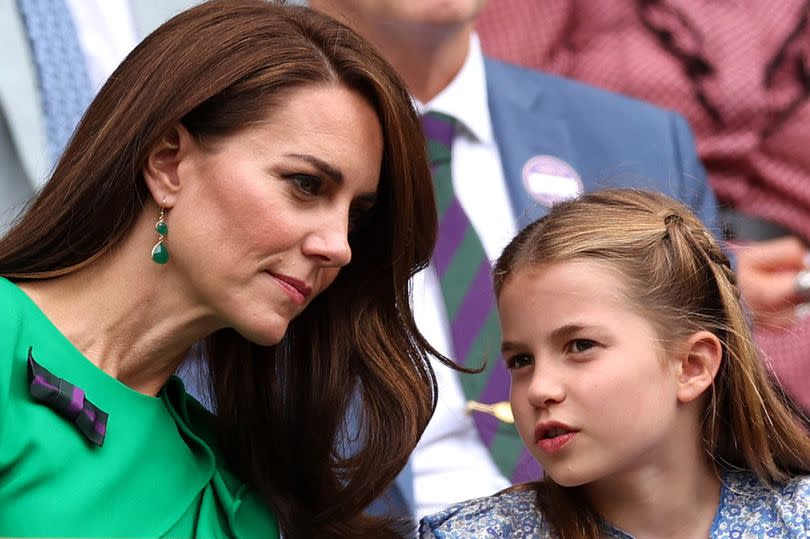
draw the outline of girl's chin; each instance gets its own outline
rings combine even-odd
[[[544,467],[544,471],[545,477],[550,478],[555,483],[560,486],[568,488],[576,487],[584,485],[590,482],[589,478],[585,478],[578,474],[567,473],[561,472],[557,472]]]

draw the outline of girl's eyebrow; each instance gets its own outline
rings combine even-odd
[[[509,341],[503,341],[501,348],[501,354],[504,355],[509,351],[524,348],[524,347],[517,343]]]
[[[556,328],[548,335],[551,340],[561,340],[569,336],[586,329],[591,329],[598,326],[589,325],[582,323],[572,323]],[[515,342],[507,341],[503,341],[501,348],[502,354],[513,350],[526,348],[525,346]]]
[[[550,333],[550,337],[555,340],[561,339],[593,326],[588,326],[584,324],[578,323],[574,323],[572,324],[567,324],[555,329]]]

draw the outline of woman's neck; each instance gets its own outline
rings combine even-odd
[[[136,225],[130,235],[121,242],[120,246],[84,268],[60,277],[39,281],[24,281],[20,286],[64,335],[93,363],[108,374],[135,390],[148,395],[156,395],[182,361],[192,344],[218,328],[209,312],[190,301],[170,268],[158,265],[150,260],[151,235],[135,231],[145,228]]]
[[[630,471],[589,484],[584,487],[587,496],[594,509],[611,524],[635,537],[650,539],[678,537],[684,539],[708,537],[720,500],[721,482],[699,442],[685,451],[672,451],[665,462],[636,467]]]

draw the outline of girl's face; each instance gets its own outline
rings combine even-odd
[[[178,272],[179,287],[215,326],[234,328],[247,339],[267,346],[281,340],[289,323],[319,294],[333,282],[341,268],[350,262],[352,255],[347,236],[355,220],[374,204],[380,173],[383,148],[382,130],[375,111],[360,94],[335,84],[301,87],[284,96],[284,105],[272,112],[267,119],[204,147],[193,142],[176,168],[183,187],[166,219],[170,229],[166,241],[172,257],[168,265]]]
[[[524,443],[553,480],[562,486],[575,486],[624,475],[642,469],[653,470],[670,456],[674,446],[683,447],[683,443],[670,444],[679,434],[680,417],[676,377],[667,352],[657,340],[653,325],[624,299],[625,284],[608,267],[592,261],[570,261],[523,267],[509,277],[501,291],[498,304],[503,332],[503,356],[512,375],[511,403],[518,431]]]

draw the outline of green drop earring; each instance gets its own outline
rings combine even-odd
[[[168,226],[164,220],[165,213],[165,209],[163,205],[161,205],[160,215],[155,225],[155,229],[158,234],[158,240],[151,252],[151,257],[154,262],[162,265],[168,262],[169,258],[169,253],[167,248],[164,244],[165,237],[168,233]],[[165,198],[163,202],[165,203]]]

